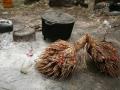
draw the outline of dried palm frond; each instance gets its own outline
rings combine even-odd
[[[83,39],[82,37],[79,41],[80,42],[79,44],[77,40],[77,43],[73,44],[71,44],[67,42],[62,40],[55,42],[52,44],[47,48],[45,50],[42,55],[39,56],[41,57],[39,57],[37,62],[36,65],[35,64],[37,70],[41,73],[49,77],[52,77],[58,79],[64,79],[68,77],[70,75],[71,75],[74,70],[76,66],[77,61],[76,58],[76,49],[77,51],[79,46],[79,48],[81,48],[85,45],[82,44],[85,44],[86,40],[86,36],[85,35]],[[77,49],[76,48],[77,45]]]
[[[112,44],[107,42],[101,42],[97,41],[93,38],[90,36],[88,36],[88,48],[87,50],[90,55],[94,61],[98,69],[102,72],[113,77],[117,77],[119,74],[119,70],[120,66],[119,68],[120,59],[118,54],[116,48],[114,48]]]

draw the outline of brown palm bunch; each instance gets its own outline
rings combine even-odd
[[[72,73],[75,69],[77,63],[76,56],[76,51],[81,48],[85,46],[83,45],[86,44],[86,35],[84,36],[74,44],[70,43],[66,42],[68,41],[60,40],[55,42],[46,48],[42,55],[40,55],[35,66],[38,71],[44,75],[48,76],[46,77],[51,77],[57,79],[64,79],[68,77],[68,76],[72,74]]]
[[[116,48],[114,48],[112,44],[107,42],[100,42],[96,40],[90,36],[88,36],[88,48],[87,50],[90,55],[92,58],[98,69],[102,72],[113,77],[117,77],[119,74],[119,70],[120,66],[119,68],[120,59],[118,54]]]

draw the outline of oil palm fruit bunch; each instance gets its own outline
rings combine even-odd
[[[44,52],[41,54],[37,60],[36,64],[35,66],[38,71],[44,75],[48,77],[51,77],[55,79],[65,79],[70,75],[71,75],[74,70],[75,70],[77,62],[76,57],[76,53],[80,48],[84,47],[84,46],[86,43],[87,37],[86,39],[87,35],[84,36],[74,43],[68,43],[67,41],[61,40],[55,42],[46,48]]]
[[[102,42],[98,41],[94,39],[94,38],[89,35],[88,36],[88,41],[87,39],[88,45],[88,46],[87,50],[93,61],[99,70],[107,75],[114,77],[118,77],[119,73],[119,70],[120,66],[119,68],[120,63],[120,59],[117,51],[116,48],[113,47],[112,43],[104,42],[106,41]]]

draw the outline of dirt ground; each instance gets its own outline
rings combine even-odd
[[[116,78],[112,78],[104,75],[97,71],[96,71],[95,67],[92,67],[92,65],[88,64],[87,67],[85,62],[81,65],[82,67],[81,69],[76,71],[72,76],[70,79],[63,81],[52,80],[44,77],[40,74],[34,69],[35,60],[40,54],[50,43],[43,40],[43,36],[41,32],[42,31],[36,31],[36,41],[30,42],[14,42],[13,40],[12,33],[13,32],[9,33],[0,34],[0,90],[120,90],[120,77]],[[81,8],[80,6],[76,7],[60,8],[51,8],[46,4],[41,3],[37,3],[28,6],[22,5],[21,6],[10,9],[1,9],[0,16],[0,18],[3,18],[12,20],[14,25],[14,30],[18,30],[24,28],[24,26],[31,28],[33,28],[38,25],[42,28],[41,20],[41,16],[44,12],[46,10],[50,9],[61,10],[72,15],[76,18],[76,22],[70,39],[67,41],[72,42],[73,42],[81,37],[83,34],[88,33],[92,34],[94,36],[98,39],[103,40],[105,36],[106,40],[107,41],[112,42],[118,49],[119,52],[120,50],[120,17],[118,16],[111,16],[96,14],[89,14],[87,10],[85,8]],[[33,56],[28,58],[27,54],[31,49],[32,46],[32,50]],[[25,70],[26,74],[21,73],[21,70]],[[107,32],[108,34],[105,33]]]

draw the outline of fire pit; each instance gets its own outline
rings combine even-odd
[[[61,12],[62,11],[47,10],[42,16],[42,32],[44,36],[44,39],[54,40],[61,39],[65,40],[69,39],[70,36],[75,22],[74,16],[73,18],[71,15]]]

